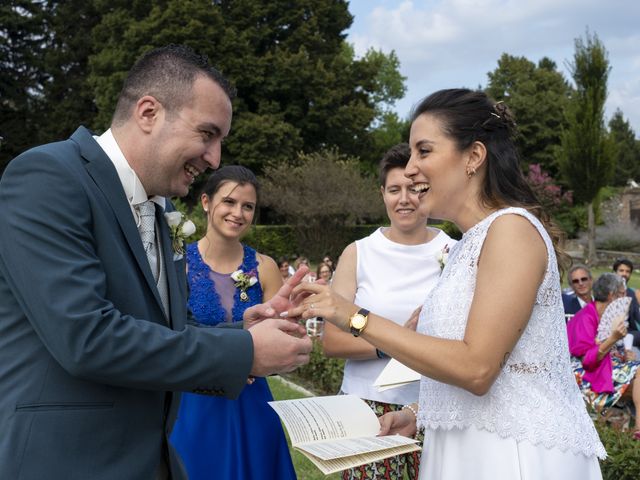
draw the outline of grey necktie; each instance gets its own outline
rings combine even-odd
[[[148,200],[137,205],[136,206],[139,214],[140,220],[138,227],[143,245],[164,308],[165,314],[168,314],[168,293],[162,261],[158,251],[155,232],[155,202]]]

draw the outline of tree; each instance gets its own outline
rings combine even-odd
[[[46,32],[44,22],[44,1],[29,1],[11,0],[0,5],[0,135],[2,142],[0,149],[0,174],[12,158],[37,142],[34,134],[37,130],[34,125],[36,119],[35,112],[41,93],[43,80],[42,55]]]
[[[32,146],[68,137],[80,124],[91,125],[96,111],[93,102],[93,95],[86,82],[88,71],[88,57],[91,51],[90,31],[101,17],[92,0],[48,0],[31,2],[13,1],[0,7],[0,45],[2,74],[0,78],[0,107],[2,111],[0,118],[0,135],[5,136],[5,146],[0,152],[0,167],[16,155]]]
[[[399,75],[397,56],[371,50],[363,58],[355,58],[353,50],[345,41],[345,32],[353,22],[345,0],[272,0],[268,1],[240,0],[212,2],[205,0],[152,0],[142,9],[127,5],[110,6],[94,30],[93,40],[95,53],[89,62],[92,68],[90,78],[99,111],[99,124],[104,128],[108,123],[124,76],[136,58],[150,48],[170,43],[183,43],[204,54],[233,81],[238,91],[231,134],[225,144],[224,156],[227,162],[247,165],[258,173],[268,164],[285,162],[293,158],[299,151],[310,152],[335,146],[342,152],[352,155],[370,155],[373,144],[372,133],[376,119],[381,119],[386,111],[384,105],[390,105],[404,93],[403,78]]]
[[[299,245],[305,246],[305,253],[312,258],[318,259],[328,251],[333,252],[341,251],[347,243],[345,228],[367,220],[379,220],[384,214],[384,207],[380,197],[379,187],[373,176],[362,175],[358,161],[354,158],[339,154],[334,150],[327,150],[310,154],[301,154],[290,162],[268,166],[265,170],[263,185],[264,203],[278,213],[294,230]]]
[[[609,123],[609,127],[612,138],[616,145],[617,154],[616,159],[616,165],[613,183],[616,186],[625,186],[629,179],[636,180],[640,180],[640,145],[636,139],[636,136],[628,121],[624,119],[622,111],[618,109],[614,114]]]
[[[93,99],[93,94],[86,80],[89,73],[88,58],[92,51],[91,32],[100,19],[100,12],[95,5],[95,1],[85,0],[50,0],[46,2],[45,13],[46,29],[48,33],[42,55],[44,80],[36,120],[39,126],[37,130],[37,143],[45,143],[66,138],[74,132],[79,125],[92,126],[97,111]]]
[[[587,204],[588,218],[588,254],[587,261],[591,263],[595,260],[595,223],[594,204],[602,187],[608,185],[613,175],[615,167],[615,146],[606,132],[604,121],[604,106],[607,94],[607,82],[610,69],[607,51],[595,33],[591,35],[587,30],[585,41],[580,38],[575,40],[575,51],[573,60],[569,65],[576,88],[566,111],[567,126],[562,134],[562,147],[560,159],[560,169],[573,191],[575,203]]]
[[[557,69],[555,63],[546,57],[541,59],[537,65],[523,57],[515,57],[504,53],[498,61],[498,67],[492,72],[488,72],[489,82],[485,92],[497,101],[504,101],[515,114],[519,133],[516,143],[525,168],[528,164],[539,164],[554,176],[558,171],[557,158],[561,132],[564,122],[563,112],[566,107],[571,89],[564,77]]]

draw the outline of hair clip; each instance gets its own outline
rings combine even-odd
[[[493,112],[491,112],[489,113],[499,119],[501,118],[501,116]]]

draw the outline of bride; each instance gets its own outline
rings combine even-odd
[[[440,280],[425,300],[416,333],[354,305],[324,286],[315,284],[299,285],[293,293],[313,293],[290,315],[319,316],[346,331],[350,331],[422,374],[419,403],[381,417],[381,433],[413,434],[417,424],[425,427],[425,450],[420,469],[420,479],[602,479],[597,457],[604,458],[606,454],[583,403],[571,369],[563,311],[557,257],[559,235],[525,181],[519,166],[513,135],[515,124],[505,104],[492,102],[484,93],[463,89],[441,90],[424,99],[414,111],[410,132],[411,158],[404,173],[421,193],[421,207],[433,218],[452,220],[465,234],[450,252]]]

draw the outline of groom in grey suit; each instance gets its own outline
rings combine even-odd
[[[221,143],[230,130],[233,92],[224,78],[201,57],[184,47],[169,46],[146,53],[132,68],[120,95],[110,129],[98,138],[81,126],[69,140],[37,147],[11,161],[0,182],[0,479],[130,479],[183,478],[184,474],[166,439],[180,399],[173,392],[185,391],[236,398],[249,377],[288,371],[308,361],[311,342],[298,324],[273,317],[289,306],[288,295],[298,278],[283,287],[271,302],[247,310],[244,328],[200,328],[187,323],[185,264],[174,252],[164,213],[173,209],[166,197],[186,195],[195,176],[219,166]],[[138,228],[141,218],[139,206],[151,200],[155,218],[153,248],[146,252]]]

